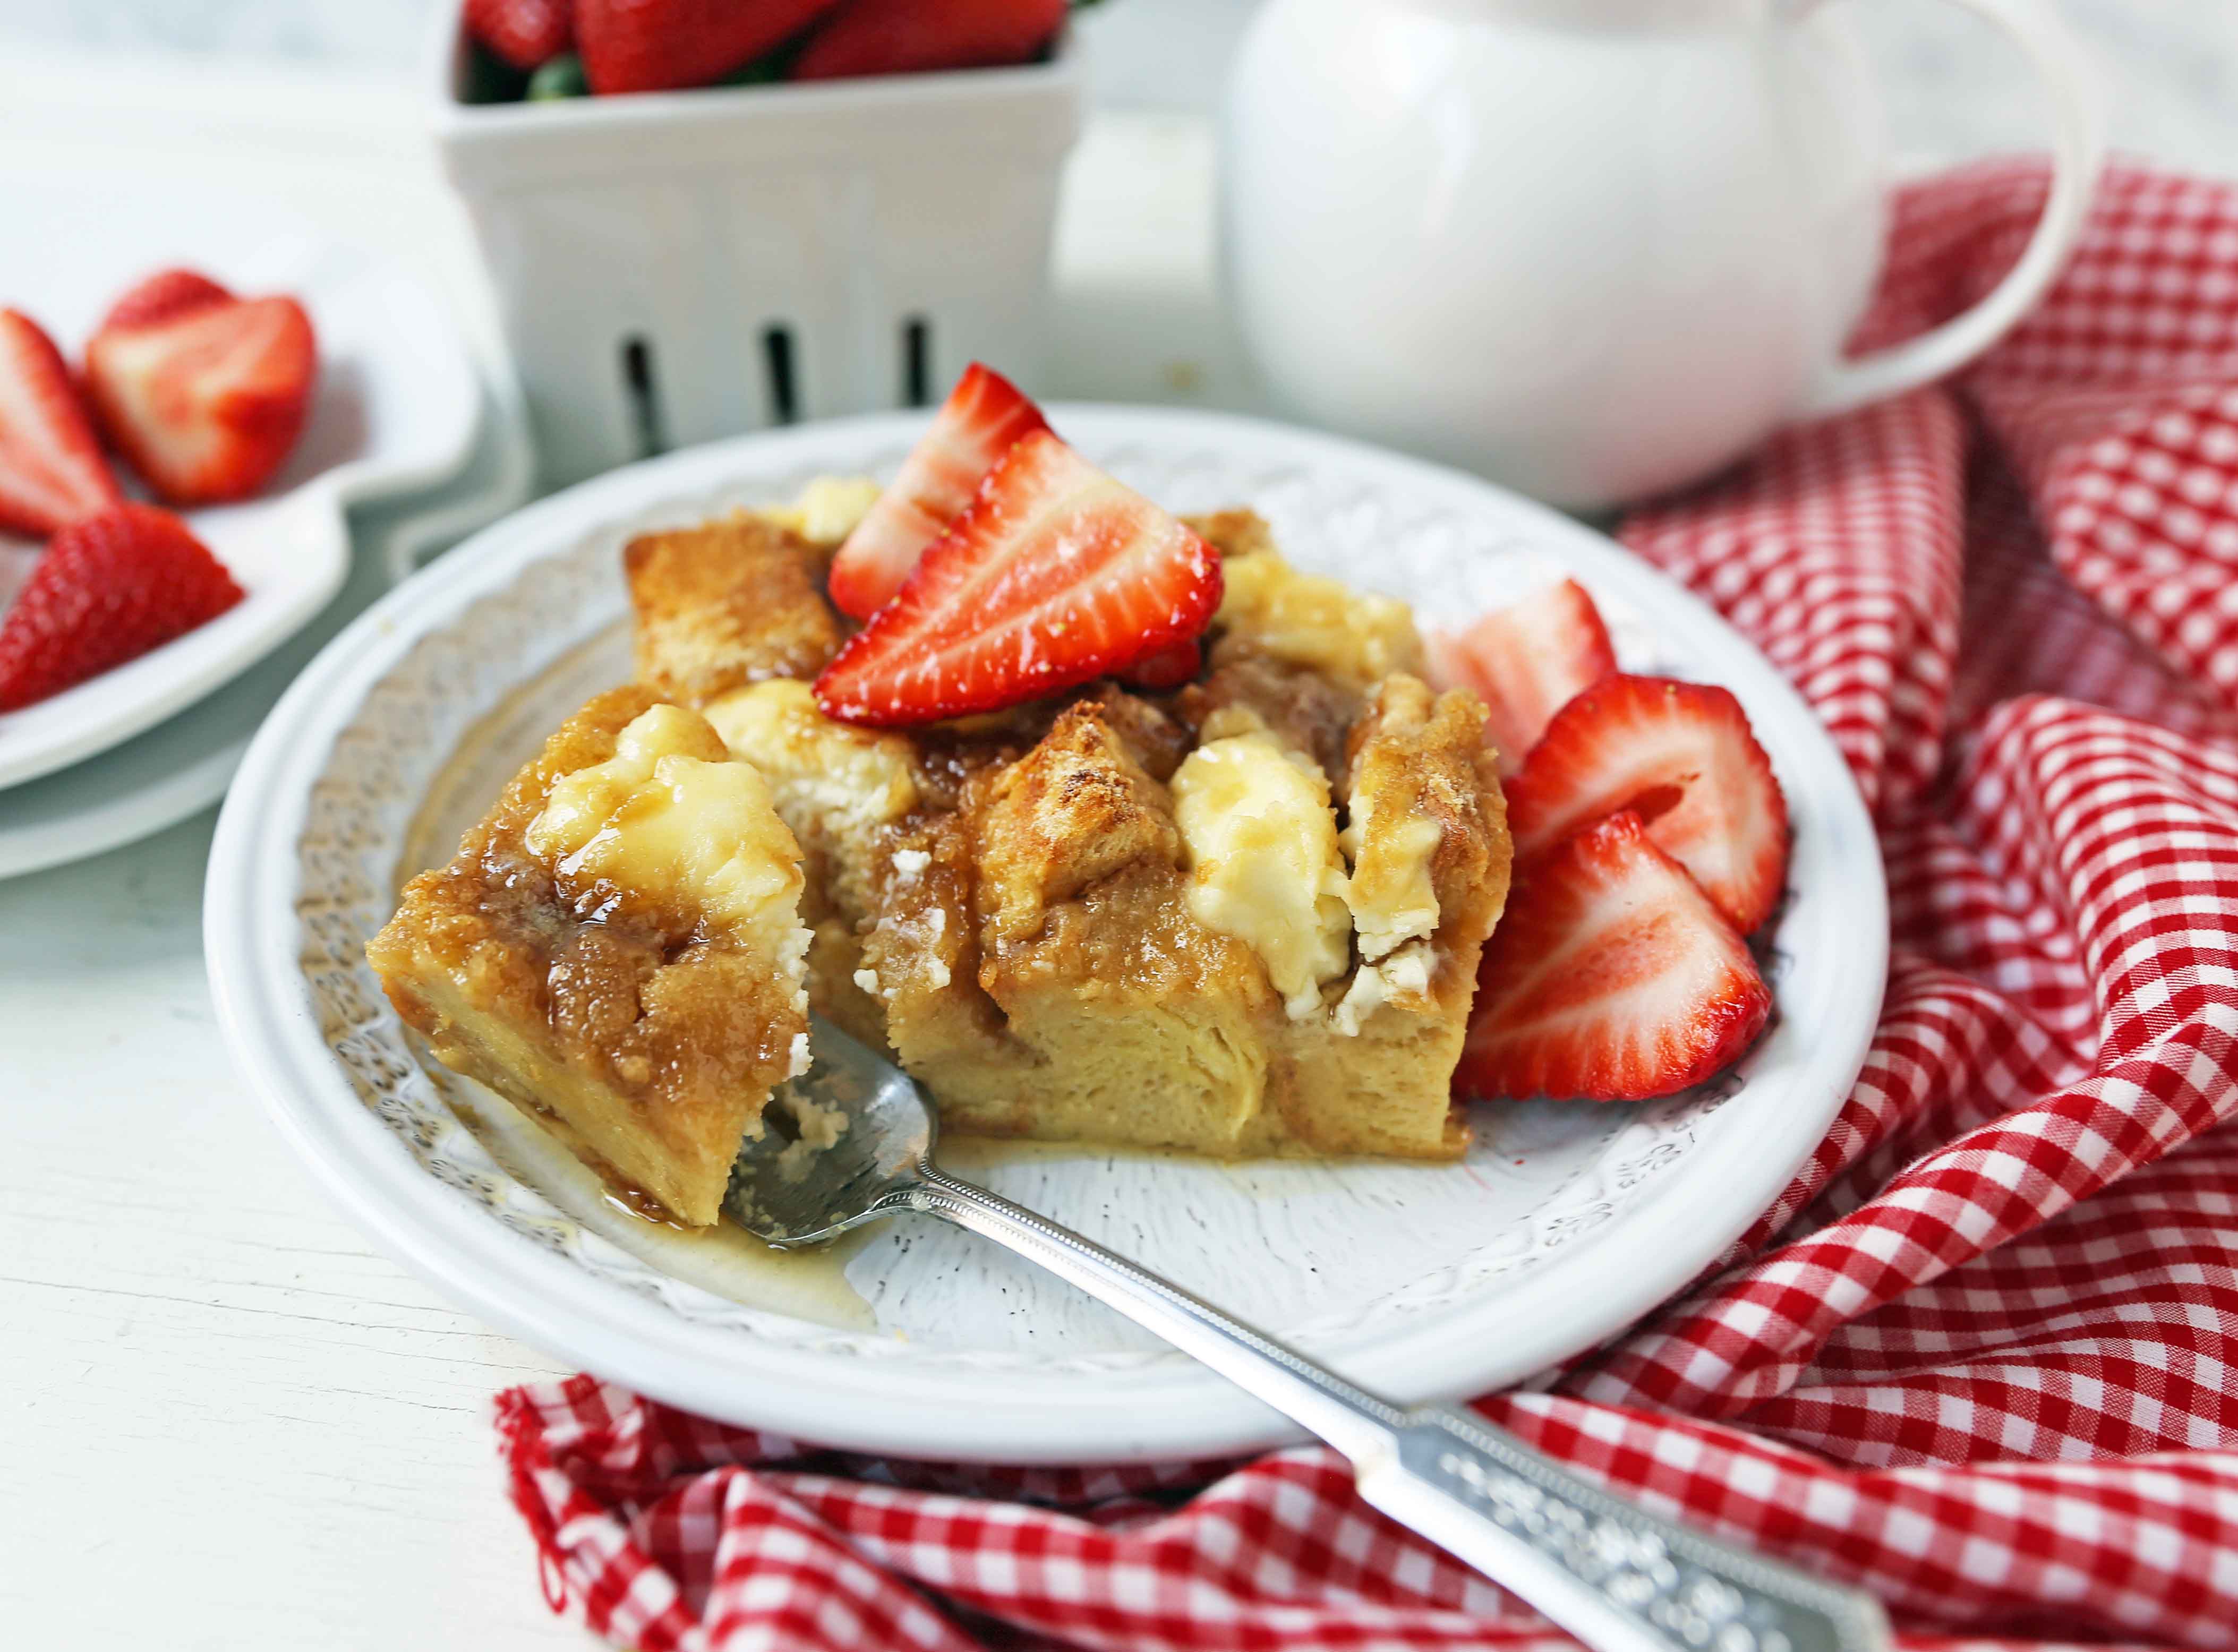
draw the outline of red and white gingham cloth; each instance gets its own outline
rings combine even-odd
[[[1692,1292],[1534,1391],[1484,1400],[1485,1414],[1644,1503],[1878,1594],[1910,1646],[1977,1639],[2238,1646],[2238,186],[2116,168],[2073,266],[2029,321],[1957,383],[1780,436],[1745,468],[1628,519],[1625,541],[1719,607],[1794,681],[1831,728],[1877,816],[1891,882],[1894,949],[1885,1008],[1860,1081],[1820,1150],[1774,1208]],[[647,1652],[829,1648],[1401,1649],[1567,1644],[1510,1596],[1359,1503],[1334,1453],[1299,1448],[1243,1464],[1040,1472],[871,1461],[706,1423],[584,1378],[506,1392],[497,1404],[513,1497],[542,1550],[547,1596],[608,1636]],[[1906,192],[1868,340],[1899,337],[1976,297],[2016,254],[2045,194],[2039,165],[1974,167]]]

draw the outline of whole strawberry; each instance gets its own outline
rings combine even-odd
[[[575,0],[575,36],[591,89],[599,95],[683,89],[707,85],[783,43],[833,6],[832,0]]]
[[[222,614],[244,596],[226,569],[176,516],[157,507],[129,502],[68,525],[55,536],[0,624],[0,712],[19,710],[138,657]]]
[[[495,54],[522,71],[533,70],[569,47],[573,35],[570,0],[465,0],[464,18],[468,33]]]
[[[1066,0],[950,0],[935,5],[921,0],[845,0],[806,43],[791,72],[795,79],[811,80],[1016,65],[1033,60],[1063,26],[1068,10]]]

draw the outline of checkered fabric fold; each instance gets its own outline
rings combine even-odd
[[[1625,542],[1717,605],[1791,677],[1828,724],[1877,815],[1891,882],[1893,955],[1884,1012],[1856,1092],[1796,1182],[1718,1265],[1651,1319],[1530,1391],[1482,1401],[1486,1415],[1645,1504],[1877,1593],[1910,1646],[2071,1642],[2238,1646],[2238,188],[2117,166],[2071,268],[2030,320],[1957,382],[1779,436],[1743,468],[1628,519]],[[550,1596],[602,1633],[646,1652],[777,1648],[1524,1648],[1568,1642],[1509,1596],[1359,1503],[1334,1454],[1301,1448],[1244,1464],[1051,1472],[869,1461],[705,1422],[582,1378],[502,1394],[498,1416],[515,1501],[538,1539]],[[1932,179],[1900,197],[1889,273],[1862,340],[1898,338],[1963,307],[2010,265],[2045,195],[2041,165],[2010,162]]]

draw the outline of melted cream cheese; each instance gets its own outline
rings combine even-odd
[[[1358,1036],[1364,1023],[1381,1007],[1401,997],[1426,996],[1437,964],[1434,953],[1427,944],[1416,943],[1393,954],[1379,964],[1363,964],[1331,1015],[1334,1030],[1344,1036]]]
[[[1233,558],[1223,566],[1224,593],[1213,626],[1248,639],[1253,651],[1321,671],[1366,688],[1394,671],[1420,670],[1423,650],[1409,606],[1395,598],[1354,590],[1334,579],[1300,572],[1270,551]]]
[[[1387,823],[1376,816],[1371,797],[1356,792],[1352,802],[1352,820],[1341,837],[1342,845],[1356,872],[1347,885],[1346,898],[1352,913],[1363,959],[1381,959],[1407,942],[1432,935],[1438,925],[1440,908],[1432,876],[1433,860],[1444,837],[1438,821],[1418,817]],[[1372,842],[1376,846],[1369,876],[1360,876],[1362,845]]]
[[[808,935],[796,917],[804,883],[799,846],[775,809],[769,784],[751,764],[733,760],[712,727],[692,711],[661,704],[646,711],[621,730],[612,758],[560,777],[524,839],[531,852],[549,862],[562,882],[599,883],[676,901],[699,913],[709,928],[740,945],[766,951],[796,986],[802,979]]]
[[[804,836],[817,831],[858,834],[898,820],[917,807],[918,795],[906,739],[851,726],[824,717],[806,683],[781,678],[756,684],[721,697],[706,708],[705,717],[732,755],[745,759],[769,778],[779,812]]]
[[[818,545],[832,545],[844,542],[871,509],[882,490],[875,479],[861,477],[822,476],[811,480],[790,505],[764,508],[758,514]]]
[[[1239,938],[1258,955],[1291,1017],[1301,1018],[1319,1009],[1321,985],[1347,968],[1351,921],[1343,898],[1346,879],[1326,777],[1316,766],[1262,730],[1230,735],[1206,742],[1184,761],[1170,783],[1189,876],[1187,902],[1191,915],[1206,928]]]

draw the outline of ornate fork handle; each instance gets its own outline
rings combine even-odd
[[[1389,1517],[1444,1547],[1600,1652],[1877,1652],[1890,1643],[1884,1617],[1872,1598],[1752,1555],[1632,1507],[1488,1424],[1442,1407],[1404,1411],[1359,1389],[1142,1267],[1024,1208],[923,1162],[913,1182],[893,1190],[879,1205],[937,1215],[998,1242],[1056,1272],[1208,1365],[1340,1450],[1354,1463],[1362,1498]]]

